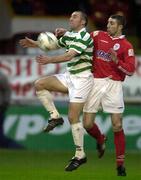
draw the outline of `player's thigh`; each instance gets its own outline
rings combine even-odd
[[[98,111],[101,106],[101,100],[103,96],[103,85],[104,87],[103,81],[102,81],[95,79],[94,78],[94,83],[90,93],[89,94],[84,106],[83,112],[91,113],[95,113],[98,112]]]
[[[83,115],[83,125],[85,129],[89,129],[93,127],[93,124],[95,120],[96,114],[94,113],[88,113],[84,112]]]
[[[124,109],[124,105],[123,96],[122,86],[121,82],[111,80],[110,79],[108,83],[109,85],[102,99],[102,106],[104,111],[110,113],[123,113]]]
[[[79,122],[80,113],[81,113],[83,109],[84,103],[70,102],[69,107],[68,117],[71,124]]]
[[[122,128],[122,113],[113,113],[112,115],[111,113],[111,118],[113,130],[113,131],[117,132],[115,131],[120,131]]]
[[[72,75],[71,75],[68,81],[69,96],[70,102],[82,103],[86,102],[88,96],[91,90],[94,83],[93,76],[85,77],[79,77]]]
[[[37,90],[45,89],[51,91],[61,92],[64,93],[68,93],[68,88],[55,76],[48,76],[41,78],[35,82],[35,86]]]

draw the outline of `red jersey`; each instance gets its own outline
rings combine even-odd
[[[117,38],[114,38],[110,36],[107,32],[101,31],[94,31],[96,32],[92,32],[91,35],[94,41],[94,45],[93,64],[93,74],[95,78],[100,78],[111,77],[111,79],[115,80],[122,81],[124,80],[126,75],[130,75],[129,76],[133,74],[135,70],[135,60],[134,51],[132,46],[126,39],[123,35]],[[118,63],[113,62],[109,53],[111,48],[117,53]]]

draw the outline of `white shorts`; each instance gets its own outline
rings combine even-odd
[[[123,113],[124,109],[123,93],[122,88],[122,82],[120,81],[115,81],[111,79],[107,78],[94,78],[94,84],[92,90],[89,95],[84,107],[83,111],[86,112],[95,113],[97,112],[102,108],[104,112],[113,113]]]
[[[71,75],[71,74],[67,72],[63,74],[57,74],[55,75],[58,79],[64,86],[68,88],[70,102],[75,102],[82,103],[86,102],[86,100],[92,88],[94,83],[94,79],[92,74],[91,74],[87,77],[79,77],[75,75]]]

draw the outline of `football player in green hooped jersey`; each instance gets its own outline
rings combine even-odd
[[[86,26],[88,21],[86,14],[80,11],[76,11],[71,14],[69,21],[71,31],[67,31],[58,41],[60,47],[66,48],[66,52],[64,54],[57,56],[48,56],[40,55],[35,58],[38,64],[44,65],[52,63],[58,63],[67,62],[67,66],[65,74],[58,74],[50,76],[47,76],[43,78],[39,79],[35,82],[35,86],[37,97],[39,98],[43,105],[50,114],[50,120],[48,120],[48,124],[44,127],[44,131],[48,132],[54,129],[57,125],[62,125],[64,121],[56,108],[52,99],[51,92],[52,91],[64,93],[68,93],[70,101],[69,102],[69,106],[68,117],[71,127],[74,143],[76,147],[76,151],[74,156],[64,170],[68,171],[72,171],[78,168],[81,164],[86,163],[87,159],[84,150],[83,145],[83,141],[84,133],[83,126],[79,119],[85,102],[90,91],[93,85],[93,77],[91,71],[92,63],[93,45],[93,41],[90,35],[86,30]],[[34,41],[28,38],[20,40],[20,44],[24,47],[37,47],[38,45],[37,41]]]

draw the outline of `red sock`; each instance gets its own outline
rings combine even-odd
[[[87,133],[97,140],[98,145],[99,144],[102,144],[104,141],[103,135],[101,133],[97,125],[94,123],[92,128],[88,129],[87,132]]]
[[[124,164],[125,150],[125,138],[124,131],[122,130],[118,132],[114,132],[114,141],[116,152],[116,160],[117,166],[123,165]]]

